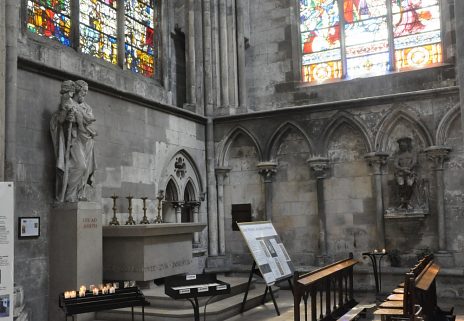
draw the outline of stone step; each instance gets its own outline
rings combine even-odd
[[[173,300],[172,298],[165,294],[165,290],[164,285],[160,285],[155,288],[142,290],[144,294],[146,299],[150,304],[151,306],[155,306],[160,308],[179,309],[185,308],[183,309],[191,308],[190,302],[186,300]],[[248,278],[244,277],[218,275],[218,279],[225,282],[230,284],[231,288],[230,294],[223,295],[219,296],[213,298],[210,302],[215,302],[240,293],[243,293],[246,289]],[[204,303],[210,298],[206,297],[199,297],[198,300],[200,305],[204,305]],[[256,280],[252,278],[252,282],[249,288],[254,289]]]
[[[235,315],[240,314],[241,305],[245,294],[242,292],[219,301],[209,303],[206,308],[206,320],[211,321],[222,321]],[[156,306],[145,307],[145,321],[189,321],[193,320],[193,309],[190,304],[190,308],[180,309],[161,308]],[[95,321],[131,321],[131,308],[125,309],[111,310],[98,312]],[[265,285],[259,283],[255,288],[250,290],[248,296],[245,310],[251,309],[261,304],[263,295],[265,290]],[[135,314],[135,320],[141,320],[141,307],[134,308]],[[204,306],[200,306],[200,319],[204,320]],[[279,289],[278,287],[272,287],[274,295],[277,299]],[[266,297],[266,302],[271,299],[269,293]]]

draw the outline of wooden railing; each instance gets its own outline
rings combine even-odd
[[[300,321],[300,303],[303,298],[305,317],[305,321],[308,320],[308,301],[310,298],[311,321],[323,321],[336,319],[356,305],[358,303],[354,300],[353,289],[353,267],[359,262],[355,260],[350,252],[350,258],[336,262],[320,269],[301,275],[297,271],[294,276],[294,321]],[[319,297],[319,304],[316,303]]]

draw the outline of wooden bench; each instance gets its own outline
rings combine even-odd
[[[382,319],[387,321],[402,320],[414,321],[420,318],[417,311],[419,310],[426,321],[433,321],[434,314],[437,309],[436,282],[435,280],[440,268],[434,263],[431,254],[420,260],[405,276],[404,284],[400,284],[398,288],[393,291],[374,313],[377,315],[381,315]]]
[[[307,303],[310,298],[311,312],[311,321],[315,321],[338,320],[355,320],[357,315],[361,313],[363,309],[354,313],[345,314],[358,304],[353,298],[353,267],[359,262],[350,254],[348,259],[342,260],[314,271],[300,275],[296,271],[294,277],[294,321],[300,321],[300,303],[303,298],[305,317],[306,321],[308,317],[308,312]],[[317,304],[317,299],[319,295],[319,304]]]

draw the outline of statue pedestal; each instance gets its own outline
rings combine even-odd
[[[100,204],[93,202],[79,202],[75,203],[59,203],[51,211],[49,230],[50,239],[49,248],[50,279],[49,298],[49,321],[64,320],[64,313],[59,307],[58,302],[59,294],[67,290],[78,290],[81,285],[89,286],[91,284],[97,285],[102,283],[102,216]],[[76,315],[75,320],[94,320],[94,313]]]

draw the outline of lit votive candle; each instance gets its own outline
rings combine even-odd
[[[93,290],[93,295],[98,295],[99,293],[99,289],[95,287]]]
[[[115,286],[114,288],[113,286],[109,288],[109,292],[110,294],[114,294],[115,292]]]
[[[65,299],[69,299],[70,298],[70,294],[69,291],[65,291],[64,293],[64,297]]]
[[[70,296],[70,298],[76,298],[76,294],[77,295],[76,291],[71,291]]]
[[[374,249],[374,253],[377,253],[379,251],[376,249]]]
[[[386,253],[386,249],[382,249],[382,253]]]

